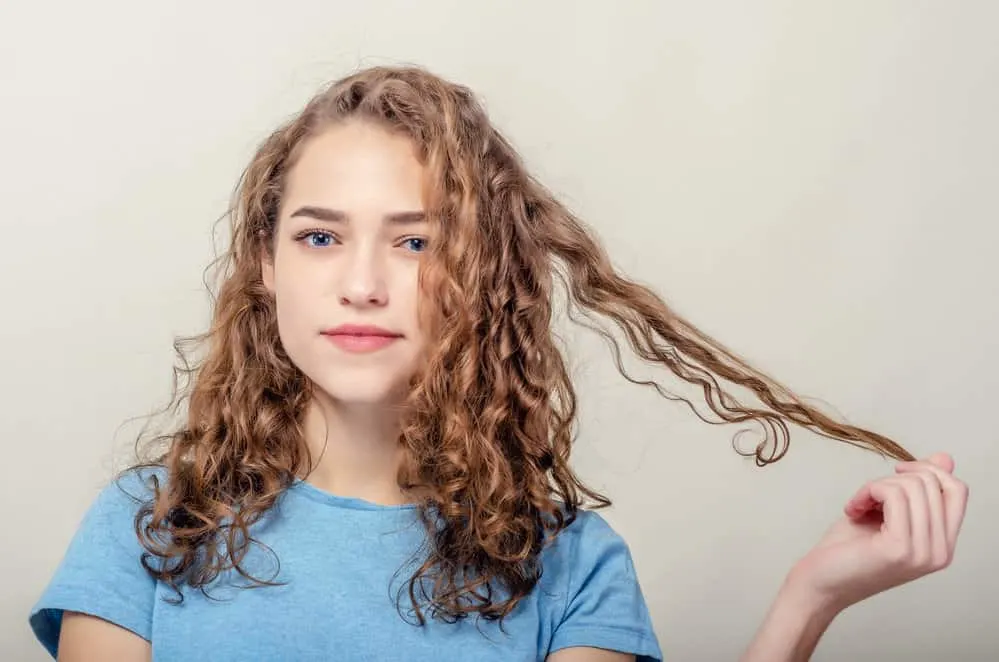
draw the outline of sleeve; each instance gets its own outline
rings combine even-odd
[[[554,628],[549,652],[571,647],[594,647],[635,655],[640,662],[661,662],[662,654],[637,576],[630,551],[626,543],[598,513],[587,511],[578,513],[577,520],[564,533],[571,533],[562,562],[567,566],[563,571],[567,578],[563,611]]]
[[[155,581],[141,565],[142,548],[134,530],[134,517],[139,506],[139,499],[151,494],[135,469],[105,487],[90,506],[49,583],[30,613],[29,622],[36,637],[55,659],[64,611],[75,611],[99,617],[129,630],[148,641],[151,637],[152,614],[155,592]]]

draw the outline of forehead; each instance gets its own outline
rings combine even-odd
[[[426,170],[417,157],[415,146],[409,138],[368,122],[353,121],[332,126],[303,143],[285,182],[284,197],[285,209],[294,204],[309,204],[333,207],[353,213],[417,210],[422,209]]]

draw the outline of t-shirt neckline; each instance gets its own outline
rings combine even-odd
[[[334,494],[324,490],[300,478],[296,477],[293,482],[290,489],[294,490],[312,500],[329,506],[347,509],[389,513],[394,512],[402,512],[414,510],[418,507],[417,504],[407,504],[389,505],[379,504],[356,497],[348,497]]]

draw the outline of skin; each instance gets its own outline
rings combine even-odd
[[[276,299],[280,339],[295,364],[319,387],[305,421],[306,442],[320,463],[307,480],[328,492],[392,505],[410,500],[396,485],[398,423],[392,412],[425,347],[417,325],[418,267],[430,228],[414,214],[422,211],[423,168],[408,140],[368,124],[350,123],[333,127],[311,141],[290,173],[272,254],[264,256],[261,276]],[[968,488],[953,475],[953,459],[941,453],[921,462],[898,464],[895,474],[865,485],[846,503],[843,516],[788,575],[742,662],[797,662],[809,659],[824,632],[842,609],[874,595],[950,565],[967,503]],[[71,662],[113,659],[128,662],[150,660],[150,644],[131,632],[89,615],[66,613],[63,623],[58,660]],[[400,340],[374,354],[353,355],[333,345],[320,331],[345,323],[376,324],[401,334]],[[551,654],[548,662],[623,662],[636,659],[631,655],[591,648],[569,648]],[[299,211],[304,207],[336,209],[340,220],[323,220]]]

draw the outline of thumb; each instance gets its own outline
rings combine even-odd
[[[936,453],[927,458],[928,462],[949,473],[953,472],[955,467],[955,463],[953,459],[949,454],[940,452],[942,453]]]

